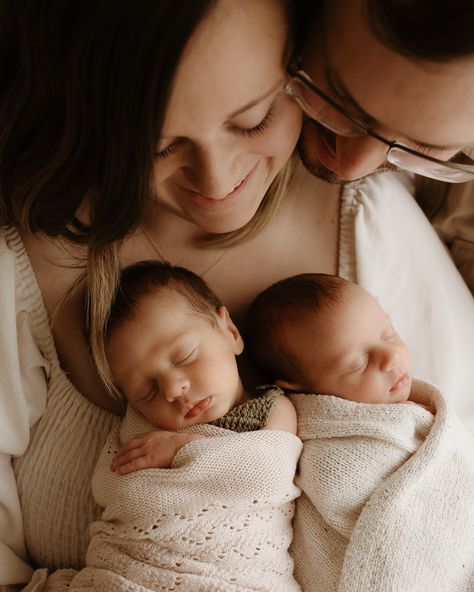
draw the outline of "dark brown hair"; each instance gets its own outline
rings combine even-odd
[[[111,307],[105,330],[105,342],[109,339],[114,330],[118,328],[127,320],[133,319],[134,313],[144,297],[152,295],[163,289],[169,289],[185,299],[189,306],[196,314],[206,317],[212,325],[216,325],[216,315],[222,304],[218,297],[200,276],[185,268],[154,260],[152,261],[141,261],[122,270],[119,277],[119,283]]]
[[[273,381],[277,379],[298,380],[298,363],[288,355],[281,338],[282,330],[287,323],[300,322],[307,312],[316,312],[329,308],[336,303],[341,303],[343,291],[349,282],[337,276],[319,273],[305,273],[283,279],[275,283],[263,291],[255,298],[248,311],[245,322],[244,335],[246,346],[246,350],[258,368],[268,379]]]
[[[156,145],[161,129],[173,79],[185,46],[195,30],[219,0],[0,0],[0,223],[88,245],[87,252],[73,265],[84,269],[88,290],[87,316],[92,354],[101,374],[105,361],[102,341],[104,325],[118,278],[120,241],[132,232],[144,218],[153,196],[152,182]],[[243,228],[222,237],[223,241],[243,240],[259,231],[283,197],[294,165],[291,161],[274,180],[254,219]],[[302,0],[281,0],[293,23],[301,22],[301,13],[291,8]]]
[[[399,53],[433,61],[444,61],[474,54],[474,2],[470,0],[367,0],[366,8],[369,24],[377,37],[383,44]]]
[[[69,0],[1,0],[0,5],[0,182],[1,222],[54,236],[64,236],[77,242],[87,241],[98,249],[124,237],[139,221],[150,195],[149,181],[155,157],[155,151],[172,80],[182,52],[193,31],[214,4],[214,0]],[[89,209],[87,222],[80,223],[75,215],[85,199]]]

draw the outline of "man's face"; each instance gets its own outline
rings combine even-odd
[[[321,89],[348,111],[364,121],[370,128],[389,140],[396,140],[434,158],[448,160],[463,148],[474,145],[474,56],[438,63],[401,55],[383,45],[375,36],[367,22],[365,0],[329,0],[314,24],[302,53],[302,68]],[[370,136],[355,138],[339,136],[308,120],[304,125],[299,149],[304,163],[313,174],[330,182],[359,179],[373,172],[395,167],[386,161],[387,146]]]

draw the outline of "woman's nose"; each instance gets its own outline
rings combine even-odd
[[[386,162],[387,151],[388,149],[386,145],[371,136],[365,136],[361,138],[351,138],[336,136],[336,152],[338,167],[337,173],[344,179],[349,181],[359,179],[373,172]]]
[[[209,148],[199,150],[196,156],[195,162],[190,166],[185,167],[184,174],[191,184],[191,188],[196,192],[208,198],[217,200],[225,198],[242,180],[239,176],[239,172],[234,170],[235,155],[233,153],[233,148],[227,144],[221,145],[217,143]],[[241,174],[245,176],[245,171]]]

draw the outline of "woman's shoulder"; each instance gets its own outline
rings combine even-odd
[[[21,239],[25,253],[41,292],[44,304],[51,317],[57,307],[82,276],[84,272],[87,255],[86,249],[81,246],[73,245],[65,240],[58,238],[51,238],[41,234],[28,232],[22,232]]]

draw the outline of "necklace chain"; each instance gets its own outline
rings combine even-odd
[[[159,250],[158,246],[144,226],[140,224],[140,228],[151,246],[161,261],[165,262],[170,260]],[[199,274],[202,278],[207,274],[223,259],[224,255],[228,252],[229,248],[225,248],[220,252],[215,260],[201,273]]]

